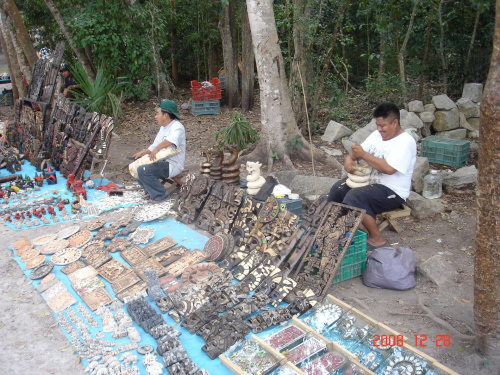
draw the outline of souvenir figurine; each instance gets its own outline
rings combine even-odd
[[[29,188],[33,188],[34,185],[32,179],[27,175],[25,175],[23,182],[22,188],[25,189]]]
[[[47,184],[52,185],[58,184],[57,183],[57,181],[56,172],[52,170],[50,164],[47,164],[47,170],[45,170],[42,172],[45,179],[47,180]]]
[[[43,185],[44,177],[40,174],[39,176],[36,172],[35,174],[34,181],[35,181],[35,185],[39,187],[42,187]]]
[[[75,180],[73,184],[73,190],[74,194],[78,195],[82,195],[85,200],[87,200],[87,193],[85,188],[83,185],[83,181],[79,180]]]
[[[69,174],[66,182],[66,186],[69,191],[73,191],[74,187],[75,179],[75,175],[73,174]]]

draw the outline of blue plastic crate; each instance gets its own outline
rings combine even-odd
[[[209,101],[191,101],[191,113],[193,116],[206,115],[215,114],[219,114],[220,112],[220,101],[218,100],[213,100]]]

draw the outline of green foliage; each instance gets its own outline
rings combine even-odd
[[[255,143],[259,138],[257,133],[241,113],[237,111],[232,114],[230,125],[226,128],[219,131],[214,134],[220,150],[227,144],[235,144],[239,152],[249,145]]]
[[[277,152],[274,152],[270,154],[270,157],[275,160],[280,160],[279,156]]]
[[[294,137],[285,143],[285,146],[289,152],[289,153],[293,153],[296,150],[298,150],[302,148],[303,147],[303,143],[302,139],[300,135],[296,134]]]
[[[110,73],[101,66],[97,68],[96,80],[93,82],[89,80],[81,64],[77,63],[76,65],[71,67],[75,82],[78,86],[80,90],[70,89],[70,92],[75,95],[74,101],[83,107],[87,112],[91,111],[101,113],[115,118],[115,122],[117,125],[122,113],[121,105],[119,96],[124,85],[123,80],[117,80],[112,77]]]
[[[368,99],[371,103],[376,104],[383,102],[390,101],[395,103],[402,108],[404,108],[403,97],[403,92],[401,86],[400,78],[398,74],[384,73],[386,74],[381,74],[377,77],[369,76],[366,80],[366,88]],[[414,93],[417,88],[413,85],[407,85],[407,94],[410,98]]]

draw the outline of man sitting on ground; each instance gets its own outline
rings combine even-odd
[[[137,159],[147,154],[154,163],[140,166],[137,170],[138,177],[138,182],[145,190],[145,198],[149,198],[154,202],[161,203],[171,198],[160,180],[166,178],[170,178],[174,177],[182,172],[184,168],[186,143],[185,129],[180,120],[177,110],[177,106],[175,102],[166,99],[161,102],[156,110],[155,121],[160,125],[160,129],[155,138],[154,142],[148,148],[136,153],[133,157]],[[180,151],[167,159],[156,160],[156,156],[159,151],[167,147],[180,148]]]
[[[379,230],[375,220],[376,214],[399,208],[404,203],[410,192],[412,175],[416,158],[416,143],[412,136],[403,131],[400,125],[400,111],[395,103],[382,103],[374,109],[373,116],[376,121],[377,129],[361,145],[353,144],[351,153],[344,159],[344,167],[348,173],[354,173],[353,168],[357,160],[362,160],[373,168],[370,177],[370,183],[364,187],[351,188],[346,183],[346,177],[333,184],[327,200],[365,209],[366,213],[362,223],[368,231],[367,250],[371,250],[387,245]]]

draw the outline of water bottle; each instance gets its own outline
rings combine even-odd
[[[429,199],[434,199],[442,197],[442,178],[439,170],[430,170],[430,174],[426,175],[424,179],[424,183],[422,197]]]

